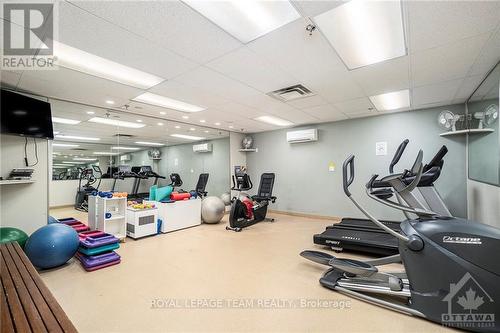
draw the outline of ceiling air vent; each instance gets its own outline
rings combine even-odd
[[[286,102],[315,95],[311,90],[300,84],[284,88],[268,93],[268,95],[281,101]]]

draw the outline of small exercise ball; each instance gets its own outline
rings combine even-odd
[[[58,223],[54,223],[42,227],[35,231],[28,239],[25,246],[25,252],[28,257],[34,266],[43,269],[53,268],[65,264],[76,252],[79,245],[79,238],[77,232],[72,228],[64,224]]]
[[[228,192],[221,194],[221,198],[225,206],[229,206],[231,203],[231,196],[229,192]]]
[[[225,212],[225,206],[223,200],[218,197],[214,196],[210,196],[203,199],[202,204],[201,213],[203,221],[206,223],[212,224],[219,223],[223,217]]]
[[[48,224],[59,223],[59,220],[51,216],[48,216]]]
[[[24,247],[26,242],[28,238],[28,235],[23,231],[19,229],[11,227],[1,227],[0,230],[0,244],[16,241],[21,247]]]

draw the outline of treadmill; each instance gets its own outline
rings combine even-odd
[[[314,235],[313,239],[315,244],[327,246],[333,250],[339,252],[344,250],[362,252],[383,256],[398,254],[398,239],[375,225],[369,219],[343,218],[341,222],[327,227],[323,233]],[[444,162],[443,158],[449,150],[443,145],[429,163],[424,166],[422,175],[416,188],[410,193],[405,193],[405,201],[410,202],[412,206],[430,210],[441,216],[452,216],[433,185],[435,181],[439,178]],[[401,193],[397,193],[387,182],[377,181],[370,181],[369,194],[373,199],[388,199],[394,195],[401,204]],[[390,174],[394,174],[394,167],[399,161],[409,141],[405,139],[398,147],[389,167]],[[401,231],[399,221],[393,221],[381,220],[384,224],[397,232]],[[416,175],[406,170],[403,180],[406,185],[411,184]]]
[[[144,179],[155,178],[153,186],[157,185],[159,179],[165,179],[165,177],[158,174],[154,172],[151,166],[136,166],[131,169],[132,173],[137,174],[137,176],[134,182],[133,187],[131,194],[131,197],[138,199],[144,199],[149,198],[149,192],[138,193],[140,185],[141,180]]]

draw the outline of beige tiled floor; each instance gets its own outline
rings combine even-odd
[[[276,223],[260,223],[239,233],[225,231],[225,224],[207,225],[134,241],[129,238],[118,251],[124,261],[119,265],[90,273],[85,272],[74,259],[65,267],[42,273],[43,279],[59,301],[80,332],[151,332],[167,331],[212,332],[234,331],[273,332],[437,332],[446,330],[441,326],[354,300],[321,287],[317,281],[326,268],[303,260],[299,255],[300,250],[316,248],[312,245],[312,235],[324,229],[332,221],[318,220],[276,214]],[[304,299],[322,299],[348,301],[350,308],[278,308],[288,301],[300,303]],[[212,305],[218,307],[224,302],[235,301],[232,308],[194,308],[190,303],[186,306],[186,300],[214,300],[218,303]],[[70,209],[57,209],[50,212],[57,217],[74,217],[86,221],[86,215]],[[177,300],[169,303],[155,303],[162,308],[152,308],[153,301],[158,300]]]

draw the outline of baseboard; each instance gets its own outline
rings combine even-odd
[[[52,209],[68,208],[73,208],[74,206],[74,204],[70,204],[68,205],[63,205],[55,206],[51,206],[50,205],[49,210]]]
[[[313,219],[326,220],[336,221],[340,221],[342,219],[339,217],[332,216],[318,215],[314,214],[297,212],[287,211],[283,211],[271,209],[269,209],[268,212],[273,213],[292,216],[309,218]]]

